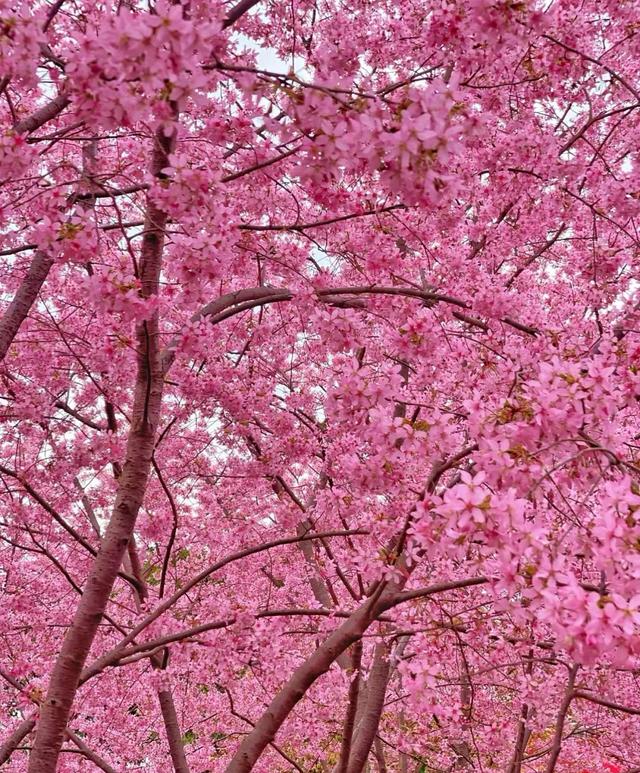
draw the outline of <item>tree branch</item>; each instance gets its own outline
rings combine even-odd
[[[367,683],[367,698],[365,707],[361,715],[358,729],[349,758],[347,768],[347,773],[362,773],[366,763],[377,733],[383,708],[390,671],[390,666],[387,645],[384,641],[377,644],[374,651],[373,665]]]
[[[37,250],[28,269],[26,274],[7,309],[0,320],[0,362],[5,359],[6,354],[20,327],[28,315],[47,277],[53,262],[44,252]]]
[[[154,610],[148,615],[114,648],[96,660],[82,672],[81,682],[86,681],[105,667],[123,656],[123,652],[127,645],[134,641],[138,635],[175,603],[179,599],[195,586],[215,572],[227,565],[243,558],[283,545],[291,544],[304,540],[318,539],[320,536],[325,537],[365,535],[369,533],[364,530],[347,530],[316,533],[276,540],[236,552],[211,565],[187,582],[170,597],[166,599]],[[328,614],[336,613],[332,610],[326,610]]]
[[[229,13],[223,22],[222,27],[225,29],[231,26],[259,2],[259,0],[241,0]]]
[[[35,718],[31,717],[26,719],[20,724],[0,747],[0,766],[8,761],[13,753],[20,744],[33,730],[35,726]]]
[[[562,745],[564,725],[565,719],[571,703],[574,697],[574,689],[575,681],[579,666],[574,664],[571,669],[565,695],[560,707],[557,717],[553,741],[551,748],[551,755],[544,773],[554,773]]]
[[[179,723],[171,690],[167,689],[158,691],[158,696],[162,715],[169,745],[171,760],[172,760],[175,773],[189,773],[189,767],[187,762]]]
[[[610,709],[616,711],[632,715],[640,715],[640,708],[625,706],[591,694],[584,691],[578,690],[573,693],[573,699],[578,699],[585,700],[590,702]]]
[[[346,773],[351,751],[351,747],[362,680],[361,668],[362,648],[362,641],[356,641],[353,646],[353,668],[354,674],[349,688],[347,709],[343,726],[340,758],[335,773]]]

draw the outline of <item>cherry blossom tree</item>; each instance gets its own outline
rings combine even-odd
[[[640,311],[639,4],[630,0],[213,0],[95,2],[91,0],[0,0],[1,221],[0,322],[0,766],[11,772],[106,771],[369,773],[632,773],[640,770]]]

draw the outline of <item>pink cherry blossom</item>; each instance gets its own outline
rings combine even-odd
[[[608,0],[428,0],[424,3],[263,0],[118,2],[0,2],[0,451],[0,767],[19,773],[136,770],[187,773],[503,771],[507,773],[627,773],[640,768],[637,677],[640,662],[640,344],[637,3]]]

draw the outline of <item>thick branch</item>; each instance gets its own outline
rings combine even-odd
[[[481,576],[474,578],[470,578],[445,582],[424,588],[415,589],[399,593],[393,596],[387,608],[390,608],[406,601],[416,598],[421,598],[437,594],[442,592],[470,587],[488,583],[489,579]]]
[[[164,381],[160,367],[158,316],[157,312],[137,326],[137,353],[138,357],[131,425],[122,473],[118,480],[118,488],[112,515],[99,551],[85,585],[84,591],[52,672],[46,699],[43,703],[34,746],[29,762],[28,773],[54,773],[68,720],[82,670],[108,602],[110,594],[135,527],[136,518],[145,494],[160,413]],[[157,295],[158,291],[167,215],[148,200],[145,227],[141,250],[140,271],[141,296],[146,299]],[[173,146],[173,140],[160,131],[156,134],[151,166],[151,174],[160,178]]]
[[[260,1],[258,0],[241,0],[229,13],[223,22],[223,29],[230,27]]]
[[[376,736],[383,708],[390,671],[390,665],[387,646],[385,642],[381,642],[375,646],[373,666],[367,684],[367,699],[365,708],[361,716],[357,735],[348,761],[347,773],[362,773]]]
[[[35,726],[35,719],[32,717],[24,720],[14,731],[0,747],[0,766],[8,761],[12,754],[24,739],[31,733]]]
[[[287,288],[261,287],[252,287],[228,293],[207,304],[191,317],[191,323],[207,318],[213,325],[245,311],[272,303],[292,301],[295,292]],[[411,287],[390,287],[370,285],[362,286],[317,289],[315,293],[319,301],[340,304],[342,296],[356,298],[366,295],[382,295],[414,298],[422,301],[430,307],[438,303],[445,303],[461,309],[469,309],[469,303],[449,295],[424,291]],[[177,337],[170,341],[162,356],[163,367],[166,372],[173,362],[179,341]],[[529,335],[536,336],[539,331],[533,327],[506,317],[501,322]],[[487,331],[487,324],[462,312],[454,311],[452,315],[466,323]]]
[[[381,584],[373,595],[323,642],[292,675],[273,700],[252,731],[244,739],[226,770],[226,773],[247,773],[252,770],[265,748],[272,742],[278,730],[297,703],[302,699],[309,688],[323,674],[327,672],[336,658],[352,644],[360,639],[371,623],[386,607],[388,599]]]
[[[640,715],[640,708],[631,707],[613,702],[608,700],[591,694],[587,692],[578,690],[573,693],[573,698],[585,700],[612,710],[632,715]]]
[[[351,751],[351,747],[362,679],[361,670],[362,644],[360,640],[353,645],[353,666],[354,674],[349,688],[348,697],[348,703],[343,728],[340,757],[335,773],[346,773]]]
[[[186,758],[182,741],[182,736],[173,698],[170,690],[167,689],[158,691],[158,696],[162,715],[169,745],[171,757],[175,773],[189,773],[189,767]]]
[[[25,277],[22,281],[12,301],[0,320],[0,362],[4,359],[11,344],[24,320],[28,315],[47,277],[53,262],[46,254],[38,250],[34,256]]]
[[[70,102],[69,95],[63,92],[30,115],[14,124],[13,131],[18,134],[28,134],[36,130],[59,115],[67,106]]]
[[[267,745],[271,742],[291,711],[314,682],[329,669],[338,656],[352,644],[360,639],[369,626],[380,614],[407,599],[416,597],[415,591],[404,595],[401,591],[406,579],[401,579],[395,584],[379,583],[370,590],[371,594],[365,603],[358,609],[321,644],[294,673],[272,701],[252,732],[244,739],[228,767],[225,773],[247,773],[252,770]],[[479,577],[471,580],[439,583],[420,591],[420,596],[428,596],[448,590],[480,584]]]
[[[230,690],[226,688],[226,692],[229,699],[231,715],[237,717],[254,728],[254,723],[247,717],[237,711],[234,704],[233,697]],[[272,742],[271,747],[279,754],[295,769],[301,773],[305,773],[305,772],[292,757],[283,751],[281,747]]]

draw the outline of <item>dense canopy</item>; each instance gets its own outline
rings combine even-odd
[[[640,115],[640,4],[631,0],[193,0],[0,0],[0,721],[0,762],[7,771],[175,771],[179,773],[451,773],[631,773],[640,770]]]

